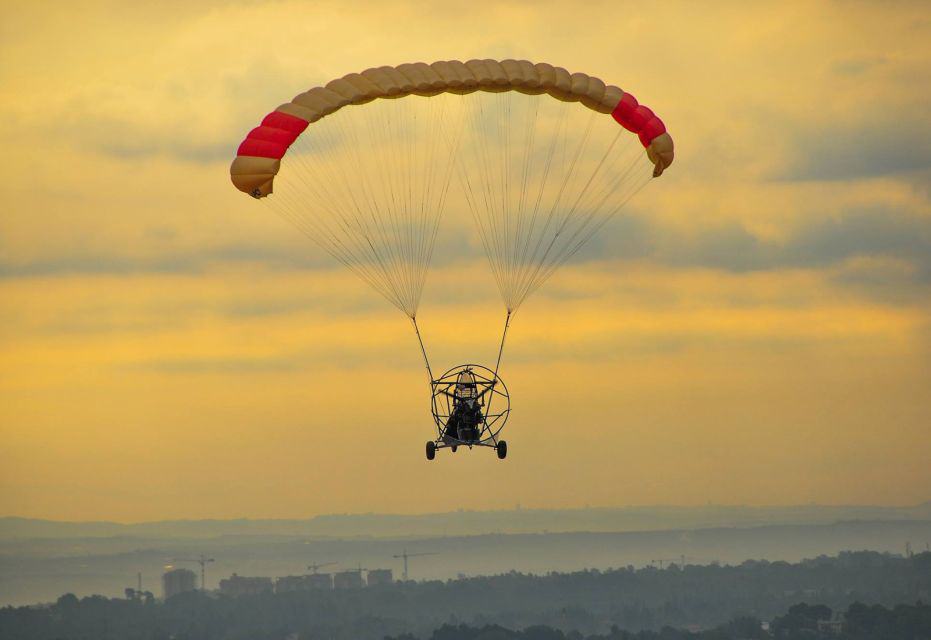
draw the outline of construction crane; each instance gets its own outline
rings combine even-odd
[[[128,587],[123,590],[125,594],[127,599],[132,600],[136,600],[140,599],[144,597],[144,593],[142,589],[142,573],[138,571],[137,576],[137,588]]]
[[[215,558],[207,558],[204,554],[200,554],[200,556],[196,558],[176,558],[171,561],[174,562],[193,562],[199,564],[201,572],[201,590],[206,592],[205,566],[209,563],[215,562]]]
[[[335,562],[328,562],[324,563],[316,563],[308,565],[307,569],[312,571],[313,574],[317,574],[319,569],[324,567],[333,565],[338,564]]]
[[[393,555],[392,557],[396,559],[403,558],[403,580],[408,582],[408,558],[415,557],[433,555],[439,555],[435,552],[424,552],[407,554],[406,549],[400,554]]]
[[[650,567],[654,567],[658,564],[660,570],[664,569],[664,562],[675,562],[675,559],[667,558],[660,558],[658,559],[650,559]]]

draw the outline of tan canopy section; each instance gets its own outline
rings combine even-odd
[[[611,115],[625,128],[638,135],[654,167],[653,176],[659,176],[674,160],[673,142],[660,118],[619,88],[582,73],[571,73],[560,67],[521,60],[475,60],[466,61],[441,61],[428,64],[422,62],[372,68],[359,73],[352,73],[298,95],[290,102],[282,105],[264,119],[262,125],[252,130],[240,146],[230,170],[232,182],[240,190],[257,198],[270,194],[283,156],[290,145],[308,125],[349,105],[360,105],[378,98],[400,98],[410,95],[431,96],[443,93],[467,94],[477,91],[495,92],[514,91],[526,94],[546,94],[564,102],[577,102],[594,111]]]

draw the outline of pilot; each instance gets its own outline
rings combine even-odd
[[[453,395],[453,409],[447,423],[446,433],[448,437],[467,442],[477,440],[480,432],[477,426],[482,423],[483,419],[478,391],[474,376],[471,371],[466,370],[459,373]]]

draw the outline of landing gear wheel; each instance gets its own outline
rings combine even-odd
[[[458,448],[458,445],[452,445],[451,447],[451,451],[455,454]]]
[[[434,460],[436,453],[436,444],[432,441],[428,441],[426,444],[426,458],[429,460]]]
[[[499,441],[495,447],[497,453],[497,457],[502,460],[506,458],[507,454],[507,445],[506,441],[502,440],[503,441]]]

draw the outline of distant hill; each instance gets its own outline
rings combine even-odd
[[[664,506],[553,510],[541,509],[523,509],[496,511],[462,511],[414,515],[392,514],[331,514],[300,520],[286,519],[172,520],[126,524],[105,521],[87,522],[69,522],[13,517],[0,517],[0,540],[50,538],[84,538],[126,536],[149,538],[179,537],[184,538],[261,535],[299,536],[326,538],[480,535],[494,533],[620,532],[773,525],[795,525],[828,524],[847,521],[886,521],[931,520],[931,501],[908,507],[810,505],[777,507],[707,505],[698,507]]]

